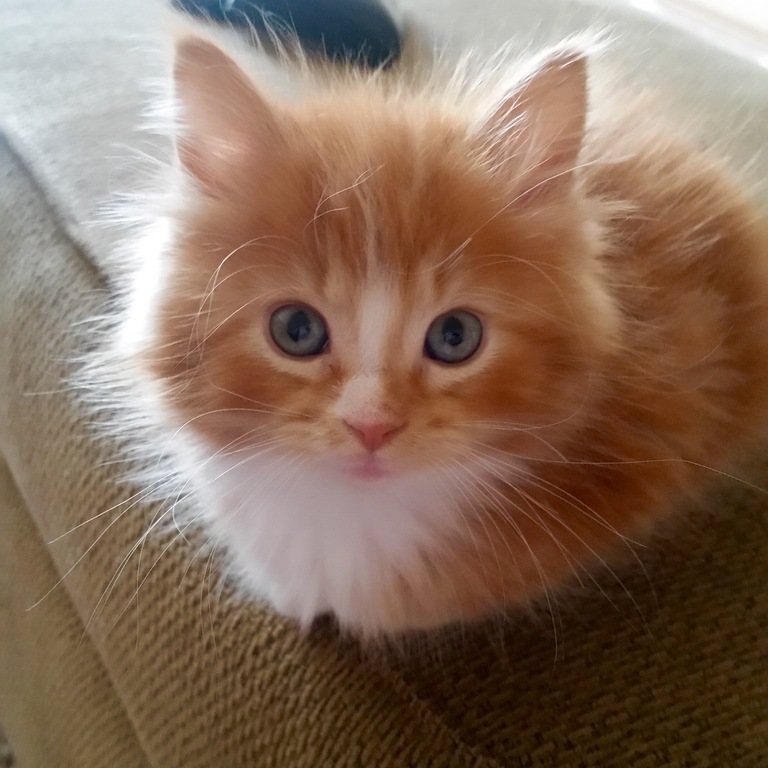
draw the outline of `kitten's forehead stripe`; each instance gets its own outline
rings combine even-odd
[[[360,305],[360,313],[358,329],[358,348],[361,365],[367,370],[380,370],[384,364],[387,341],[393,332],[393,327],[400,301],[395,288],[381,280],[370,284],[366,290]]]

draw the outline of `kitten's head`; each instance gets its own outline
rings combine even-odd
[[[354,81],[295,109],[268,103],[233,61],[210,43],[194,37],[180,42],[174,74],[182,122],[177,144],[186,190],[164,284],[155,312],[153,341],[146,354],[153,377],[164,384],[169,410],[214,454],[274,453],[321,472],[354,494],[362,488],[373,494],[425,472],[458,478],[450,505],[471,508],[477,483],[497,482],[498,467],[556,457],[575,429],[595,383],[594,373],[615,339],[614,310],[604,290],[597,258],[600,234],[594,206],[580,191],[577,168],[587,108],[584,59],[570,52],[557,52],[480,114],[466,114],[423,93],[407,95],[376,80]]]

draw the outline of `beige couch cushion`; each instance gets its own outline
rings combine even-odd
[[[54,477],[84,499],[72,510],[75,516],[90,504],[87,499],[99,490],[87,491],[91,468],[74,469],[65,433],[46,415],[60,411],[74,417],[73,408],[62,399],[44,393],[61,388],[62,339],[71,338],[69,319],[95,305],[95,272],[62,231],[4,140],[0,140],[0,220],[2,224],[0,326],[0,359],[4,360],[0,400],[0,603],[0,721],[11,736],[21,766],[109,768],[147,765],[135,732],[99,654],[90,639],[66,582],[59,584],[60,576],[38,522],[49,518],[56,527],[65,499],[56,492],[41,499],[34,492]],[[18,468],[29,466],[17,474],[25,489],[20,491],[6,465],[6,458]],[[28,433],[30,441],[17,441],[16,430]],[[35,318],[34,327],[23,328],[30,315]],[[29,504],[37,505],[33,516]]]
[[[0,448],[12,475],[0,492],[3,535],[0,626],[0,714],[25,766],[135,766],[202,768],[245,766],[499,766],[503,765],[678,766],[758,766],[768,764],[768,676],[764,642],[768,624],[766,495],[737,483],[709,497],[714,516],[698,511],[675,535],[643,552],[644,567],[621,572],[621,583],[604,574],[598,586],[563,598],[554,620],[517,617],[502,629],[478,626],[448,641],[411,648],[407,654],[365,651],[321,628],[307,636],[260,605],[239,603],[211,577],[212,564],[198,555],[199,535],[181,541],[157,534],[128,557],[157,510],[126,500],[127,492],[116,480],[130,447],[117,440],[95,439],[83,409],[62,385],[72,357],[92,341],[79,323],[101,304],[109,233],[89,227],[100,200],[131,186],[137,169],[115,145],[133,140],[144,44],[126,44],[126,35],[148,33],[150,0],[132,3],[84,1],[32,4],[9,0],[0,8],[0,122],[28,173],[4,145],[0,160],[0,294]],[[740,126],[737,133],[718,128],[744,160],[762,145],[768,106],[768,81],[762,71],[664,27],[622,23],[630,36],[616,55],[643,50],[647,77],[666,75],[682,106]],[[489,46],[509,36],[546,38],[604,12],[558,2],[454,1],[420,0],[413,8],[460,48],[472,40]],[[31,613],[21,609],[54,588]],[[86,646],[74,647],[79,632]]]
[[[64,588],[56,590],[37,608],[31,608],[55,583],[58,576],[33,520],[6,467],[0,466],[0,561],[0,626],[3,630],[0,646],[0,715],[7,730],[12,733],[24,766],[45,766],[54,765],[63,767],[112,768],[116,766],[146,766],[143,751],[98,654],[84,631],[83,624]]]

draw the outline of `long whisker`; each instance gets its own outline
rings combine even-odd
[[[507,509],[510,503],[516,508],[520,507],[502,494],[470,466],[462,464],[461,467],[472,476],[473,485],[478,488],[483,498],[498,515],[510,525],[525,548],[538,575],[542,594],[546,603],[552,622],[556,659],[559,651],[558,631],[555,617],[556,597],[539,559],[517,522]],[[489,515],[501,539],[507,543],[507,548],[515,564],[521,573],[511,543],[507,542],[494,517]],[[562,548],[561,544],[549,529],[534,518],[532,518],[547,534],[552,537],[558,547]],[[481,505],[475,518],[481,520],[487,516]]]
[[[183,527],[176,522],[175,511],[179,504],[189,498],[193,491],[188,492],[185,496],[181,495],[190,483],[189,477],[178,492],[176,497],[167,510],[158,516],[133,545],[122,561],[106,588],[91,615],[86,628],[106,603],[123,571],[135,553],[139,551],[139,559],[137,563],[137,579],[141,568],[141,555],[143,548],[149,537],[169,514],[173,519],[177,532],[156,558],[147,571],[136,585],[133,595],[127,602],[115,621],[114,626],[122,617],[127,609],[138,597],[139,591],[163,557],[178,540],[186,539],[185,532],[190,526],[195,524],[202,515],[198,514],[187,522]],[[207,484],[213,484],[230,472],[235,470],[283,443],[279,438],[259,443],[260,450],[248,454],[245,458],[233,465],[228,467],[210,480]],[[223,452],[219,451],[214,455],[202,463],[207,464]]]
[[[529,492],[525,487],[526,483],[516,483],[496,469],[491,463],[485,462],[484,467],[498,480],[528,503],[553,520],[585,548],[588,553],[609,573],[631,601],[643,623],[648,628],[641,609],[634,597],[616,572],[596,549],[582,536],[573,529],[565,520],[562,515],[556,515],[549,506]],[[619,534],[593,511],[590,511],[592,518],[603,524],[622,541],[629,546],[630,551],[636,556],[635,552],[627,538]],[[582,567],[582,570],[614,607],[618,608],[610,596],[605,592],[587,567]],[[531,519],[540,522],[544,528],[557,542],[561,546],[551,530],[537,514],[535,518],[516,504],[516,508]],[[575,505],[571,504],[572,508],[579,509]],[[565,556],[566,551],[562,550]]]

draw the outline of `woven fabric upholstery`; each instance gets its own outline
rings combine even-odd
[[[36,521],[3,461],[0,465],[0,720],[13,737],[21,766],[55,766],[59,768],[137,768],[147,765],[133,729],[103,665],[70,598],[67,583],[57,587],[60,578]],[[0,302],[0,358],[4,361],[0,402],[0,445],[3,455],[53,475],[86,474],[75,468],[63,443],[60,453],[48,449],[61,434],[51,427],[47,415],[59,407],[59,401],[33,393],[60,386],[53,361],[59,358],[58,339],[67,335],[65,313],[72,312],[71,295],[61,289],[67,282],[86,292],[94,273],[63,235],[5,142],[0,141],[0,219],[4,235],[0,271],[3,298]],[[13,438],[13,425],[28,401],[33,454],[24,458]],[[42,323],[27,333],[20,324],[23,318],[17,314],[19,305],[25,305]],[[55,493],[40,503],[53,521],[60,515],[61,501]],[[46,272],[54,279],[42,291],[32,288],[39,273]],[[20,360],[27,347],[38,358],[33,368]]]
[[[0,469],[0,562],[0,626],[3,630],[0,648],[0,718],[13,735],[22,766],[55,766],[59,768],[115,768],[144,768],[148,763],[100,659],[84,631],[84,626],[64,589],[54,590],[39,607],[31,608],[57,581],[58,576],[33,521],[5,466]]]
[[[14,150],[0,144],[0,449],[11,474],[0,474],[0,716],[23,768],[50,766],[189,768],[380,766],[583,766],[707,767],[768,765],[768,564],[768,495],[738,482],[710,491],[706,510],[693,510],[668,536],[639,551],[644,566],[630,564],[560,598],[554,616],[514,617],[503,626],[482,626],[397,651],[363,650],[323,626],[306,636],[262,606],[238,602],[212,575],[218,565],[198,553],[204,536],[154,535],[128,557],[155,514],[115,480],[130,447],[120,440],[95,439],[83,408],[62,385],[71,359],[92,341],[79,323],[101,306],[106,288],[105,234],[87,228],[98,200],[131,179],[125,168],[110,176],[109,144],[127,140],[139,99],[135,84],[139,46],[124,55],[122,72],[113,48],[144,23],[132,3],[41,3],[53,16],[41,23],[25,74],[17,54],[15,79],[0,65],[2,123]],[[698,91],[710,90],[710,103],[745,111],[734,153],[749,158],[762,139],[768,102],[765,74],[663,30],[693,60],[662,54],[687,76],[677,85],[692,104],[698,64],[710,66],[707,56],[722,60],[723,83],[701,82]],[[457,0],[452,21],[437,14],[437,0],[418,4],[437,27],[461,27],[463,38],[501,37],[492,15],[493,0],[474,16]],[[531,29],[535,6],[575,24],[560,2],[519,4]],[[13,42],[35,40],[20,9]],[[90,93],[85,68],[102,50],[107,71],[94,67]],[[758,465],[749,478],[768,487],[768,469]],[[0,12],[1,29],[10,30],[9,1]],[[48,113],[39,106],[47,98],[57,103]],[[55,586],[39,606],[24,610]],[[80,27],[68,15],[83,11]]]

